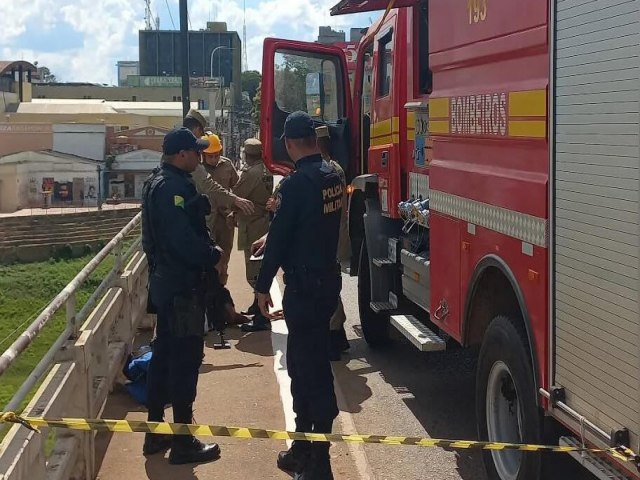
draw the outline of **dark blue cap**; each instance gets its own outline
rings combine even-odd
[[[306,113],[302,111],[297,111],[288,115],[284,127],[284,132],[281,137],[281,139],[287,138],[292,139],[297,139],[315,136],[316,135],[315,128],[312,118]]]
[[[205,140],[197,139],[191,131],[185,127],[181,127],[172,130],[165,135],[163,142],[163,153],[166,155],[174,155],[183,150],[191,150],[200,152],[209,146],[209,141]]]

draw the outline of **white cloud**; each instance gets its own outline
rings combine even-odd
[[[7,2],[7,7],[0,19],[0,44],[7,45],[2,50],[2,59],[23,59],[48,66],[52,72],[62,79],[69,80],[109,83],[114,79],[114,64],[119,59],[137,58],[137,48],[129,46],[137,44],[136,38],[132,34],[144,25],[143,19],[144,3],[124,0],[36,0],[31,3]],[[70,29],[80,34],[83,42],[68,49],[52,52],[37,52],[23,47],[15,41],[30,28],[39,28],[43,21],[48,28],[56,27],[64,29]]]
[[[282,0],[268,0],[260,2],[256,7],[246,7],[247,48],[247,57],[249,69],[261,70],[262,62],[262,45],[265,37],[276,36],[304,41],[313,41],[317,38],[319,25],[330,25],[335,28],[351,26],[352,18],[341,16],[333,17],[329,15],[330,7],[337,3],[337,0],[300,0],[290,1],[284,6]],[[204,28],[211,12],[217,12],[217,20],[226,22],[228,29],[237,31],[241,38],[243,29],[243,15],[242,0],[192,0],[189,5],[191,22],[194,29]],[[177,0],[171,2],[177,5]],[[281,32],[277,36],[276,31]]]
[[[116,80],[115,64],[117,60],[132,60],[138,58],[138,30],[144,27],[144,2],[140,0],[31,0],[27,3],[10,0],[3,3],[0,19],[0,59],[24,59],[48,66],[57,77],[69,81],[86,81],[102,83],[110,83]],[[338,0],[291,0],[284,7],[282,0],[266,0],[246,9],[247,43],[247,53],[249,69],[261,70],[263,41],[265,37],[276,36],[307,41],[316,40],[320,25],[330,25],[335,28],[351,26],[352,18],[342,16],[334,17],[329,16],[329,9]],[[243,15],[242,0],[189,0],[189,13],[192,29],[197,30],[205,27],[207,22],[215,11],[218,20],[227,22],[228,30],[236,30],[242,39]],[[28,48],[28,29],[35,28],[48,30],[55,27],[57,31],[74,30],[80,39],[78,44],[64,50],[56,50],[54,45],[46,52],[38,52]],[[161,28],[168,29],[172,28],[167,12],[167,1],[171,9],[175,26],[179,27],[178,0],[156,0],[152,0],[152,11],[155,16],[160,12],[163,18]]]
[[[50,28],[56,21],[58,9],[56,4],[60,2],[49,0],[33,0],[28,2],[7,1],[3,3],[1,8],[2,12],[0,16],[0,45],[12,45],[19,36],[26,32],[26,25],[29,20],[37,20],[41,28]]]

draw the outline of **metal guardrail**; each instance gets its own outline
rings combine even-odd
[[[35,339],[60,308],[64,305],[66,309],[67,326],[27,378],[5,407],[5,411],[16,410],[39,380],[46,374],[56,355],[68,340],[77,334],[79,326],[84,322],[97,303],[121,272],[124,264],[140,247],[140,237],[135,241],[123,255],[122,251],[125,237],[135,229],[141,222],[141,213],[138,213],[76,276],[49,304],[32,323],[13,343],[0,357],[0,376],[2,376],[18,357]],[[76,292],[89,277],[113,251],[116,256],[116,261],[111,271],[103,280],[79,312],[76,313]]]

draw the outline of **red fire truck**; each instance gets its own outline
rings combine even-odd
[[[269,38],[264,43],[261,128],[267,163],[272,171],[285,174],[293,167],[279,138],[288,112],[303,108],[314,98],[313,119],[330,127],[334,157],[345,167],[351,183],[349,218],[353,255],[350,272],[358,277],[359,310],[364,337],[372,348],[384,345],[395,327],[423,352],[462,347],[478,347],[476,394],[477,429],[480,440],[535,443],[543,440],[543,426],[557,421],[569,432],[556,439],[561,444],[603,447],[625,445],[638,452],[640,431],[639,186],[640,121],[639,0],[343,0],[331,10],[334,15],[374,10],[385,12],[358,45],[354,90],[351,96],[344,53],[335,47]],[[529,451],[484,451],[484,460],[490,479],[530,480],[539,478],[540,456]],[[611,456],[574,455],[599,478],[639,478],[633,463],[615,461]]]

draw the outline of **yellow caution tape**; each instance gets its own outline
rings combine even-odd
[[[62,418],[20,417],[13,412],[0,413],[0,423],[16,423],[38,432],[37,427],[52,427],[76,430],[127,433],[137,432],[176,435],[188,435],[237,438],[246,439],[300,440],[332,442],[371,443],[389,445],[406,445],[424,447],[433,447],[457,449],[512,450],[535,452],[541,451],[566,453],[573,452],[606,453],[620,460],[640,465],[640,457],[631,450],[625,447],[603,449],[547,445],[460,440],[452,440],[421,437],[374,435],[308,433],[240,427],[126,420]]]

